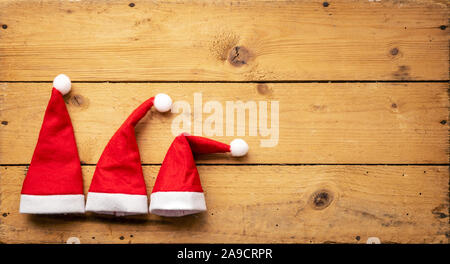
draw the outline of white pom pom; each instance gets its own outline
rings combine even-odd
[[[236,157],[245,156],[247,153],[249,149],[249,147],[247,143],[242,139],[234,139],[230,144],[230,151],[232,156]]]
[[[56,76],[53,82],[53,87],[59,91],[60,91],[62,95],[64,95],[70,92],[71,88],[71,81],[69,77],[64,74],[58,74],[60,75]]]
[[[160,93],[156,95],[154,99],[154,107],[160,112],[166,112],[170,110],[172,106],[172,100],[169,95],[162,93]]]

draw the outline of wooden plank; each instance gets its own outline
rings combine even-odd
[[[262,135],[259,126],[247,121],[238,127],[246,129],[244,138],[249,144],[251,149],[248,156],[238,160],[222,155],[216,155],[200,158],[199,163],[379,163],[448,163],[448,104],[447,83],[308,83],[304,84],[204,83],[162,84],[132,83],[74,83],[72,92],[65,98],[74,128],[81,160],[88,164],[96,164],[106,144],[125,119],[141,102],[159,92],[169,93],[177,103],[184,100],[190,104],[191,114],[185,114],[191,121],[190,133],[195,134],[194,127],[194,93],[202,94],[201,110],[208,102],[217,101],[223,112],[222,135],[210,135],[215,139],[227,142],[238,136],[237,114],[233,126],[226,119],[226,101],[256,102],[264,101],[270,106],[272,101],[279,101],[279,136]],[[29,164],[36,143],[43,116],[50,95],[51,83],[1,83],[0,126],[0,164]],[[142,161],[148,164],[160,164],[172,140],[181,130],[172,132],[172,127],[182,114],[160,114],[152,110],[137,127],[137,135]],[[261,141],[273,137],[274,147],[261,147]],[[206,121],[212,114],[203,113],[201,125],[206,127]],[[234,129],[234,136],[226,136],[227,125]],[[257,127],[256,135],[250,136],[250,127]],[[269,109],[267,122],[271,126],[271,109]],[[208,132],[204,128],[202,136],[209,136]],[[252,117],[253,122],[259,118]]]
[[[20,215],[18,211],[21,186],[27,167],[17,166],[2,166],[0,172],[0,243],[65,243],[69,237],[78,237],[82,243],[138,243],[245,242],[327,243],[366,243],[367,237],[378,237],[382,243],[448,243],[449,228],[448,221],[448,166],[198,166],[206,196],[208,212],[181,218],[166,218],[153,215],[118,218],[91,214],[75,216],[40,216]],[[147,187],[150,192],[159,168],[155,166],[144,166]],[[91,180],[94,166],[84,166],[83,171],[86,191]]]
[[[448,80],[448,10],[446,2],[424,0],[392,1],[366,1],[334,0],[325,8],[322,1],[216,1],[209,3],[202,1],[134,1],[135,7],[129,7],[129,1],[1,1],[0,6],[0,39],[0,81],[51,81],[55,73],[64,72],[79,81],[128,80],[188,80],[224,80],[228,81],[257,80]]]

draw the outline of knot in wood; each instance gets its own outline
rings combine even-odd
[[[231,49],[228,56],[228,60],[230,64],[234,66],[239,67],[245,64],[247,64],[251,57],[251,55],[248,49],[242,46],[235,46],[235,47]]]
[[[83,96],[79,95],[73,95],[70,99],[71,104],[75,106],[80,107],[84,104],[85,100],[84,100]]]
[[[310,202],[314,210],[322,210],[329,206],[333,200],[334,196],[333,195],[329,190],[322,189],[315,192],[311,195]]]

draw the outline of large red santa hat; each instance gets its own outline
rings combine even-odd
[[[231,151],[231,155],[237,157],[246,155],[249,147],[245,141],[241,139],[235,139],[229,145],[213,140],[197,136],[193,136],[183,133],[175,138],[168,151],[163,162],[158,175],[151,195],[150,208],[150,213],[162,216],[181,216],[198,213],[206,210],[205,198],[196,166],[193,154],[223,153]]]
[[[165,112],[171,110],[172,100],[167,94],[158,94],[140,105],[127,119],[109,141],[102,154],[96,167],[87,197],[86,210],[98,213],[119,215],[148,214],[148,204],[147,193],[142,170],[140,156],[135,134],[135,126],[153,106],[160,112]]]
[[[71,90],[71,81],[66,75],[60,74],[54,79],[52,93],[44,117],[37,144],[26,176],[22,187],[20,203],[20,213],[41,214],[85,213],[83,186],[81,168],[72,125],[63,97],[66,94]]]

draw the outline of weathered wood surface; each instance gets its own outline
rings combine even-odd
[[[333,0],[325,7],[322,1],[185,1],[80,1],[38,0],[24,1],[0,0],[0,243],[64,243],[71,237],[79,238],[82,243],[256,242],[261,243],[366,243],[367,237],[378,237],[382,243],[449,243],[449,196],[448,85],[449,73],[448,2],[427,0],[383,1]],[[72,93],[64,97],[74,126],[87,191],[95,166],[108,140],[134,108],[147,98],[161,91],[170,94],[175,101],[186,100],[191,106],[191,133],[195,134],[194,93],[201,93],[203,102],[217,101],[223,108],[224,119],[227,101],[279,101],[279,138],[276,147],[262,148],[259,143],[269,136],[249,136],[251,124],[246,121],[245,136],[235,135],[240,126],[234,123],[235,136],[226,135],[227,121],[223,121],[223,135],[202,135],[226,142],[241,136],[251,145],[248,157],[235,160],[227,155],[209,155],[198,159],[200,173],[207,198],[208,212],[180,218],[164,218],[153,215],[116,218],[91,214],[71,216],[41,216],[19,215],[18,210],[21,185],[33,152],[50,92],[52,79],[59,73],[66,73],[74,81]],[[162,160],[173,137],[171,126],[180,114],[160,114],[152,110],[137,127],[137,135],[147,186],[150,192]],[[350,83],[307,83],[307,81],[351,81]],[[203,113],[203,126],[211,113]]]
[[[107,142],[126,118],[141,102],[160,91],[171,95],[175,101],[186,100],[191,104],[191,117],[192,127],[190,133],[194,133],[194,93],[202,93],[203,108],[207,102],[213,100],[220,102],[225,117],[226,101],[269,101],[279,101],[279,136],[278,145],[271,147],[260,147],[261,140],[269,138],[260,135],[249,136],[249,124],[247,116],[245,140],[249,142],[251,150],[248,156],[242,159],[212,155],[199,161],[214,163],[381,163],[448,163],[448,85],[443,83],[342,83],[272,84],[232,83],[225,84],[211,83],[157,84],[135,83],[74,83],[72,92],[66,98],[74,128],[81,160],[88,164],[96,164]],[[0,107],[0,118],[4,123],[0,127],[0,164],[28,164],[31,159],[51,90],[51,83],[0,83],[3,97]],[[152,110],[137,127],[138,142],[143,163],[160,164],[173,138],[171,127],[175,118],[181,115],[176,113],[162,114]],[[223,136],[212,136],[227,143],[237,136],[226,136],[226,121],[224,116],[223,125]],[[211,115],[203,113],[203,123]]]
[[[338,0],[330,1],[326,8],[321,1],[215,1],[211,3],[200,1],[133,1],[134,7],[129,6],[130,1],[0,1],[0,62],[0,81],[50,81],[56,73],[65,72],[75,80],[81,81],[126,80],[196,81],[213,80],[235,81],[250,80],[448,80],[448,10],[446,1],[415,0],[407,1],[360,1]]]
[[[76,216],[41,216],[19,215],[18,210],[21,185],[26,171],[24,166],[2,166],[0,170],[0,243],[65,243],[69,237],[78,237],[82,243],[112,243],[207,242],[273,242],[330,243],[334,242],[365,243],[368,237],[378,237],[382,243],[448,243],[449,230],[448,219],[448,166],[198,166],[207,201],[208,212],[181,218],[165,218],[153,215],[116,218],[91,214]],[[149,193],[151,192],[159,166],[143,166]],[[87,191],[95,166],[83,166],[85,186]]]

